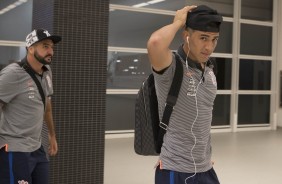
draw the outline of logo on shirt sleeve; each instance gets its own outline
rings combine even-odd
[[[52,83],[51,79],[49,75],[47,75],[46,78],[48,86],[50,89],[52,87]]]
[[[217,83],[216,78],[213,71],[209,71],[209,74],[211,77],[212,82],[214,86],[217,86]]]

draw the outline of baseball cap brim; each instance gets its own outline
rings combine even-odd
[[[50,36],[44,39],[51,39],[53,42],[55,44],[61,41],[63,39],[61,37],[56,35],[51,35],[53,36]],[[41,41],[40,39],[39,41]],[[42,38],[42,40],[43,40],[43,39]]]

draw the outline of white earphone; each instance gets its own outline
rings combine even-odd
[[[187,36],[186,38],[188,45],[189,43],[189,36]]]

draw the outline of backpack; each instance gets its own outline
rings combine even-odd
[[[175,53],[176,63],[176,67],[174,77],[166,100],[166,104],[163,116],[160,122],[158,111],[158,103],[155,86],[154,77],[152,72],[143,83],[138,92],[137,97],[135,103],[135,121],[134,144],[134,148],[136,153],[140,155],[159,155],[163,142],[163,137],[166,131],[173,108],[176,103],[182,82],[183,76],[183,66],[178,55]]]

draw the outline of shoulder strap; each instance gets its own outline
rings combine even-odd
[[[177,100],[180,89],[182,83],[183,77],[183,67],[178,55],[177,54],[173,54],[175,55],[176,63],[176,67],[173,80],[167,97],[166,102],[166,103],[162,119],[159,125],[162,129],[166,130],[169,123],[170,115],[171,117],[172,112]]]
[[[176,61],[176,67],[172,83],[166,100],[166,103],[162,119],[158,126],[160,126],[158,134],[158,140],[157,138],[155,149],[156,147],[156,152],[159,153],[161,152],[161,148],[163,143],[163,138],[169,124],[169,120],[177,100],[180,89],[182,83],[183,77],[183,66],[181,61],[178,55],[174,53]]]
[[[45,96],[41,85],[39,81],[35,75],[34,71],[32,70],[24,60],[20,61],[22,62],[18,62],[19,66],[20,66],[29,74],[36,84],[38,89],[43,102],[44,108],[45,110]]]

